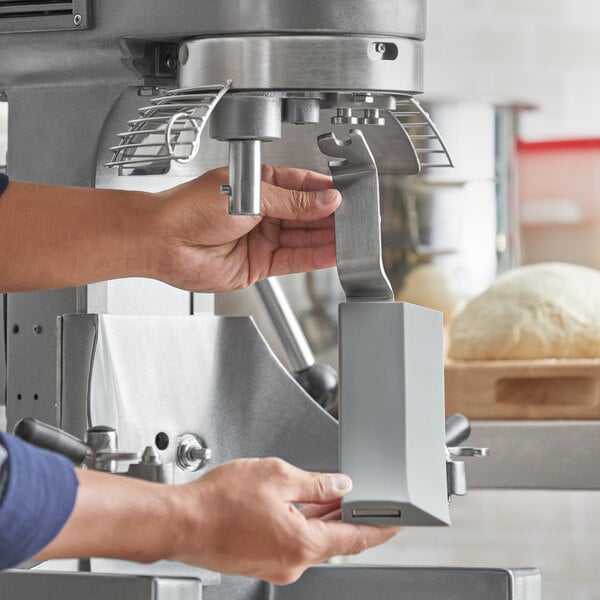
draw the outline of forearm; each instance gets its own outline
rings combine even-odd
[[[169,557],[173,545],[177,542],[178,518],[182,512],[177,506],[177,495],[172,487],[93,471],[78,470],[77,475],[80,482],[75,507],[67,523],[59,534],[35,559],[101,557],[122,559],[143,562],[150,562]]]
[[[155,235],[155,204],[149,194],[134,192],[40,185],[11,181],[0,199],[0,292],[11,292],[69,287],[107,279],[131,276],[155,276],[159,236]]]

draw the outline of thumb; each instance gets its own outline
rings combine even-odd
[[[334,212],[341,202],[341,194],[335,189],[328,189],[316,191],[289,190],[263,182],[262,187],[262,193],[263,215],[274,218],[289,220],[316,221],[325,218]]]
[[[348,494],[352,488],[352,481],[347,475],[337,474],[313,473],[295,469],[295,473],[288,479],[289,501],[303,503],[324,504],[333,502]]]

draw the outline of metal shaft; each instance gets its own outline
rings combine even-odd
[[[280,339],[291,366],[293,372],[297,373],[311,367],[315,362],[315,357],[278,281],[274,278],[267,278],[256,283],[257,289]]]
[[[233,215],[261,215],[261,142],[257,140],[230,140],[229,145],[229,181],[230,191],[229,212]]]

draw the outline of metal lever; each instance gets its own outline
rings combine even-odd
[[[75,465],[90,464],[93,458],[93,450],[81,440],[62,430],[37,420],[29,418],[26,418],[19,421],[15,426],[13,430],[14,435],[27,442],[40,448],[61,454],[71,461]]]
[[[31,418],[24,418],[14,426],[14,435],[38,447],[58,453],[69,459],[73,464],[103,471],[115,472],[118,461],[132,462],[140,460],[141,454],[137,452],[119,452],[116,448],[116,431],[112,428],[102,426],[91,428],[87,433],[87,444],[63,430]]]
[[[336,400],[338,385],[337,373],[331,366],[316,360],[302,329],[286,298],[285,294],[276,278],[267,278],[256,283],[256,287],[282,344],[295,378],[298,382],[313,399],[324,408],[331,406]]]
[[[351,129],[348,140],[339,140],[333,132],[318,137],[318,146],[323,154],[339,159],[328,163],[333,177],[334,187],[340,191],[344,200],[335,215],[336,253],[338,274],[348,302],[359,301],[394,301],[394,294],[382,264],[381,227],[378,172],[375,161],[362,132],[357,129]]]
[[[455,460],[455,458],[474,457],[487,457],[489,454],[489,448],[462,447],[457,445],[467,440],[471,432],[471,426],[468,418],[458,412],[446,419],[445,428],[447,450],[446,465],[448,495],[449,499],[452,495],[462,496],[467,493],[466,471],[464,462]]]
[[[467,417],[459,413],[457,413],[448,417],[445,422],[445,440],[447,446],[457,446],[468,438],[471,433],[471,426]]]

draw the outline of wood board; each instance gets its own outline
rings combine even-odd
[[[472,419],[578,419],[600,419],[600,359],[541,359],[537,360],[468,361],[447,361],[445,367],[446,411],[448,415],[459,412]]]

